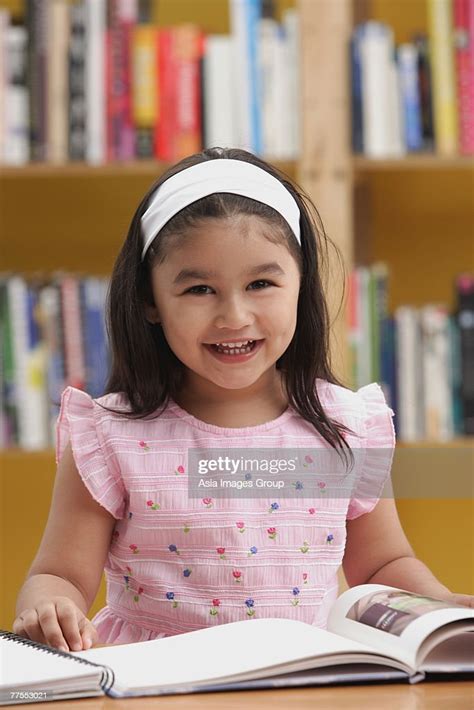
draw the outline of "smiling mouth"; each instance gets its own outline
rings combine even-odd
[[[223,354],[234,355],[250,353],[255,347],[257,343],[262,342],[259,340],[250,340],[247,345],[243,346],[235,347],[226,346],[226,347],[220,345],[214,344],[209,344],[208,347],[210,347],[215,351]]]

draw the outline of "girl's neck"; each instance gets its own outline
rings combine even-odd
[[[251,390],[244,393],[239,390],[226,390],[219,392],[204,391],[199,387],[183,387],[182,392],[175,400],[180,407],[192,415],[204,422],[218,426],[235,428],[255,426],[269,422],[280,416],[288,408],[288,399],[284,391],[281,373],[276,369],[272,384],[258,385]]]

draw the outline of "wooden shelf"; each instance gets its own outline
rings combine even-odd
[[[445,157],[429,153],[425,154],[410,155],[402,158],[382,159],[376,159],[359,156],[354,156],[352,160],[354,170],[358,172],[395,171],[400,170],[404,171],[419,170],[442,170],[453,169],[455,170],[474,169],[474,158],[470,156],[465,156]]]

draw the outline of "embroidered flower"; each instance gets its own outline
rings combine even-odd
[[[187,568],[183,570],[183,576],[187,578],[188,577],[191,575],[192,570],[189,568]]]
[[[138,602],[140,597],[140,596],[143,592],[144,591],[142,587],[139,587],[136,594],[135,594],[133,598],[135,602]]]
[[[174,592],[167,592],[166,594],[166,598],[171,601],[173,601],[172,607],[175,608],[178,606],[178,602],[175,600],[175,596]]]
[[[277,502],[273,502],[270,507],[269,510],[269,512],[272,512],[279,509],[280,506],[279,505]]]
[[[269,538],[274,540],[276,538],[277,532],[276,528],[275,527],[271,527],[267,529],[267,531]]]
[[[303,573],[302,575],[304,583],[305,584],[307,584],[308,577],[308,573]]]
[[[251,617],[255,615],[254,602],[253,598],[248,598],[245,602],[246,607],[247,605],[247,615]]]
[[[208,497],[202,499],[202,503],[208,508],[212,507],[213,505],[213,499]]]
[[[316,511],[315,508],[309,508],[308,510],[309,514],[313,515],[313,513],[314,515]]]
[[[258,550],[257,551],[257,547],[253,546],[252,546],[249,551],[248,556],[250,556],[256,554]]]
[[[176,545],[172,544],[171,543],[168,547],[168,548],[170,552],[175,552],[178,556],[180,553]]]
[[[139,550],[136,544],[130,544],[129,547],[132,550],[133,554],[137,554],[139,551]]]
[[[125,589],[127,590],[129,589],[129,585],[130,577],[129,575],[124,575],[123,578],[125,581]]]
[[[245,527],[244,522],[240,521],[238,522],[236,522],[236,527],[240,530],[238,531],[242,533],[245,531]]]
[[[191,529],[187,523],[185,523],[183,528],[183,532],[186,533],[188,533],[190,530]]]
[[[306,553],[309,549],[309,546],[307,541],[304,541],[302,546],[299,548],[302,553]]]
[[[133,514],[130,510],[128,514],[128,519],[132,519]]]
[[[322,493],[326,493],[326,483],[322,481],[319,481],[317,485],[321,492]]]
[[[326,539],[326,543],[329,544],[331,544],[332,543],[334,539],[334,535],[333,534],[329,534]]]
[[[292,599],[292,605],[295,606],[299,604],[299,599],[296,597],[300,594],[300,590],[298,587],[294,587],[292,591],[293,596],[294,594],[294,599]]]
[[[149,451],[150,449],[150,448],[146,442],[142,440],[138,442],[140,447],[145,451]]]
[[[304,487],[302,482],[301,481],[297,481],[292,484],[295,488],[297,490],[302,490]]]
[[[220,559],[226,559],[225,556],[225,548],[223,547],[217,547],[216,550],[220,557]]]
[[[153,510],[157,510],[160,509],[160,504],[158,503],[154,503],[154,501],[152,500],[147,500],[145,504]]]
[[[175,469],[175,475],[184,474],[185,472],[184,466],[180,465]]]
[[[310,455],[306,455],[304,459],[303,467],[308,467],[308,465],[314,462],[313,459]]]
[[[242,572],[238,570],[233,570],[232,574],[235,580],[235,581],[240,583],[241,581]]]
[[[212,602],[213,605],[211,609],[210,610],[210,615],[215,616],[218,614],[218,608],[216,608],[220,606],[220,600],[218,599],[213,599]]]

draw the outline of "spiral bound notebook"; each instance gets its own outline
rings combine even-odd
[[[260,688],[390,681],[420,682],[429,674],[473,674],[474,610],[386,586],[369,584],[348,589],[337,599],[329,614],[327,630],[296,620],[277,618],[255,618],[222,624],[164,638],[126,645],[110,645],[67,654],[8,632],[0,632],[0,705],[105,695],[116,698]]]

